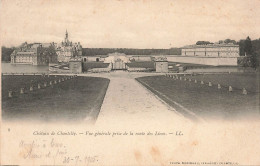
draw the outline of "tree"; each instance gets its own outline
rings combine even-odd
[[[250,37],[248,36],[245,41],[244,52],[245,50],[246,55],[252,55],[252,43]]]
[[[208,41],[198,41],[197,40],[196,45],[201,45],[214,44]]]
[[[225,39],[224,42],[226,44],[231,42],[231,39]]]
[[[2,61],[11,61],[11,57],[10,56],[14,50],[16,48],[8,48],[4,46],[2,46],[2,52],[1,57],[2,55]]]
[[[44,48],[41,50],[45,59],[47,62],[48,63],[57,63],[57,54],[54,46],[51,45],[51,46]]]
[[[256,70],[259,65],[259,55],[257,56],[258,55],[254,52],[250,57],[250,66]]]
[[[219,40],[219,44],[223,44],[225,42],[223,40]]]
[[[260,55],[260,40],[255,40],[251,41],[250,37],[247,37],[246,40],[240,40],[239,43],[240,55],[245,57],[240,60],[239,59],[239,64],[244,67],[251,67],[255,69],[255,70],[259,67]]]
[[[225,40],[224,41],[225,44],[231,43],[236,44],[236,41],[235,40],[227,39]]]
[[[239,50],[240,56],[245,56],[245,40],[241,40],[238,42],[239,46]]]

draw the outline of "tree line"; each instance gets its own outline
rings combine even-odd
[[[123,53],[127,55],[180,55],[181,53],[181,49],[179,48],[161,49],[140,49],[122,48],[83,48],[82,53],[83,56],[103,55],[107,55],[108,54],[117,52],[119,53]]]
[[[219,44],[227,43],[231,43],[239,45],[239,48],[240,56],[246,56],[243,58],[239,59],[238,64],[245,67],[251,67],[256,68],[259,66],[260,58],[260,38],[255,40],[251,41],[250,37],[245,38],[247,39],[242,39],[238,41],[233,40],[231,39],[227,39],[218,41]],[[123,53],[127,55],[180,55],[181,53],[181,48],[159,49],[142,49],[120,48],[83,48],[82,53],[83,56],[104,55],[117,52],[119,53]],[[9,47],[2,46],[2,55],[1,53],[2,58],[2,62],[5,61],[10,62],[10,57],[11,53],[15,50],[15,47],[7,48]],[[213,44],[212,42],[206,41],[199,41],[195,44],[200,45]],[[48,50],[46,54],[53,53],[53,48],[49,50]]]

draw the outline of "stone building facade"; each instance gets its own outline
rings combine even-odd
[[[207,45],[196,45],[186,46],[182,48],[182,56],[190,56],[207,57],[239,57],[239,47],[238,45],[230,44],[209,44]]]
[[[56,46],[56,52],[58,56],[58,62],[69,62],[71,58],[77,57],[81,57],[82,55],[82,47],[80,43],[72,43],[72,41],[69,41],[68,34],[68,33],[66,30],[65,39],[61,43]]]
[[[23,64],[42,65],[46,65],[49,63],[53,63],[57,62],[57,55],[55,51],[55,48],[54,43],[39,43],[27,44],[27,42],[25,42],[19,47],[14,50],[10,56],[11,56],[11,64]]]

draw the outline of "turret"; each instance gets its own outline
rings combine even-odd
[[[69,45],[68,34],[67,30],[66,29],[65,38],[65,42],[64,40],[65,45]]]
[[[65,40],[68,39],[68,33],[66,29]]]

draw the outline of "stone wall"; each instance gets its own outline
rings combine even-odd
[[[88,72],[98,73],[101,72],[110,72],[111,70],[111,68],[109,67],[105,68],[97,68],[89,69]]]
[[[168,71],[168,62],[166,61],[156,61],[155,64],[156,72],[163,73],[167,73]]]
[[[69,68],[71,73],[82,73],[82,62],[80,61],[70,61],[69,64]]]
[[[83,62],[82,67],[83,65],[83,71],[86,72],[96,68],[99,68],[96,70],[99,70],[109,68],[109,70],[111,70],[111,66],[110,63],[96,62]]]

